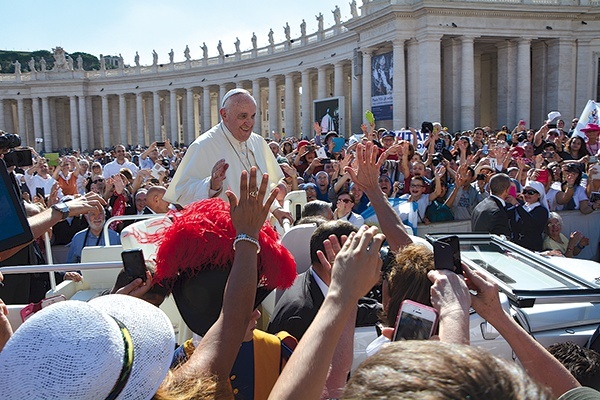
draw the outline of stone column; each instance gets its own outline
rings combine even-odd
[[[269,131],[267,136],[271,135],[271,133],[275,131],[279,131],[278,126],[279,126],[278,119],[279,121],[278,109],[279,102],[277,90],[277,80],[276,76],[272,76],[268,78],[268,86],[269,94],[268,92],[269,125]]]
[[[362,123],[362,117],[363,113],[362,104],[362,71],[360,71],[360,75],[355,75],[354,71],[357,71],[357,57],[353,57],[352,63],[351,84],[351,133],[356,133],[360,132],[360,126]]]
[[[177,109],[177,96],[176,89],[171,89],[169,93],[170,95],[170,135],[167,135],[168,138],[170,136],[171,143],[174,145],[175,141],[179,141],[179,131]]]
[[[558,110],[566,115],[571,115],[579,117],[581,110],[574,110],[574,94],[573,96],[575,82],[574,75],[574,71],[576,71],[575,40],[571,38],[558,38],[556,44],[556,48],[557,57],[553,59],[557,65],[548,65],[551,69],[556,68],[556,81],[558,86],[556,92],[549,94],[557,99],[557,103],[556,107],[548,111]],[[567,93],[571,95],[564,95]]]
[[[69,96],[70,117],[71,135],[71,145],[74,150],[81,149],[81,145],[79,131],[79,127],[77,107],[77,100],[76,96]],[[33,99],[35,104],[38,99]],[[34,118],[35,121],[35,115]]]
[[[371,51],[372,50],[366,49],[362,51],[363,55],[363,62],[362,85],[362,116],[367,110],[371,110],[372,77],[371,72],[371,60],[372,56]],[[361,121],[363,118],[361,115]]]
[[[162,141],[161,117],[160,96],[159,92],[155,91],[153,94],[153,120],[154,124],[153,128],[154,130],[153,134],[154,138],[154,141]]]
[[[104,148],[108,148],[112,146],[110,138],[110,120],[109,115],[108,98],[106,94],[101,95],[102,117],[103,144]]]
[[[393,41],[393,122],[392,126],[394,130],[399,130],[407,126],[406,109],[406,80],[405,67],[404,44],[404,39],[397,39]]]
[[[318,79],[317,86],[318,87],[317,92],[318,99],[323,99],[329,97],[328,93],[327,92],[327,71],[326,66],[320,66],[317,68],[318,76],[317,74]]]
[[[522,95],[531,93],[531,40],[527,38],[522,38],[517,41],[517,61],[518,65],[517,72],[517,86],[518,90],[516,92],[516,118],[531,122],[531,97],[528,95]]]
[[[195,138],[195,131],[194,98],[194,93],[193,88],[186,88],[186,117],[187,121],[186,132],[185,136],[184,141],[187,145],[191,144]]]
[[[92,146],[89,145],[87,121],[87,113],[86,100],[85,96],[78,96],[79,110],[79,121],[80,131],[81,151],[90,150]]]
[[[34,133],[34,140],[38,138],[43,138],[40,107],[39,103],[40,99],[37,97],[33,97],[32,100],[33,127]],[[39,150],[37,143],[33,147]],[[0,106],[0,113],[4,112]],[[0,124],[0,127],[3,127],[3,124]],[[41,145],[40,148],[44,148]],[[0,105],[1,107],[1,100]]]
[[[461,104],[460,113],[461,117],[460,124],[460,130],[474,129],[475,125],[475,108],[474,55],[474,38],[465,36],[461,38],[462,47],[461,48],[462,61],[461,72]]]
[[[461,92],[460,79],[462,66],[461,43],[459,38],[453,38],[444,41],[442,49],[442,57],[444,61],[444,66],[443,101],[444,107],[442,117],[442,122],[444,126],[450,127],[451,132],[458,130],[461,124],[461,113],[460,109],[461,101]]]
[[[261,98],[260,80],[255,78],[252,82],[252,95],[256,102],[256,110],[255,123],[253,131],[258,134],[263,135],[262,129]]]
[[[17,100],[17,109],[18,127],[17,132],[20,136],[23,141],[25,141],[26,137],[25,115],[24,108],[24,100],[22,97],[18,97]]]
[[[227,87],[225,83],[223,83],[219,85],[219,96],[217,100],[217,109],[221,110],[220,109],[222,100],[227,92]]]
[[[120,144],[127,145],[127,123],[126,100],[126,95],[122,93],[118,95],[119,107],[119,138]]]
[[[426,34],[417,36],[418,46],[418,60],[427,60],[427,63],[420,63],[418,70],[418,121],[441,121],[441,61],[440,57],[441,47],[441,36],[437,34]]]
[[[5,125],[4,108],[4,101],[1,97],[0,99],[0,129],[4,130],[5,129]]]
[[[510,126],[513,122],[515,113],[516,71],[516,54],[515,43],[510,41],[504,41],[496,45],[498,49],[498,69],[497,92],[498,109],[497,114],[497,125],[500,126],[506,124]]]
[[[298,134],[295,136],[300,137],[304,136],[313,137],[312,120],[313,122],[312,113],[311,83],[310,80],[310,69],[306,69],[302,71],[301,84],[302,88],[301,101],[302,118],[301,129],[301,135]]]
[[[52,137],[50,116],[49,101],[48,97],[42,97],[42,116],[43,126],[44,152],[52,152]]]
[[[143,98],[142,93],[136,93],[136,131],[137,141],[139,145],[144,146],[147,144],[145,138],[144,114],[143,111]]]
[[[291,73],[285,74],[285,113],[286,117],[285,122],[285,129],[286,137],[290,135],[296,135],[297,131],[295,123],[296,118],[295,117],[296,108],[295,105],[295,93],[296,87],[294,81],[294,77]]]
[[[411,61],[407,63],[407,71],[406,88],[407,94],[406,98],[412,100],[407,102],[407,125],[412,127],[419,128],[422,121],[419,121],[418,116],[418,105],[416,101],[418,94],[418,73],[419,63],[412,61],[418,59],[418,47],[416,39],[409,39],[406,43],[407,59]]]
[[[576,113],[572,116],[578,116],[578,114],[586,105],[588,100],[594,98],[595,88],[588,82],[593,82],[594,68],[593,52],[593,48],[589,39],[577,39],[577,57],[576,74],[575,109]]]
[[[334,96],[344,96],[344,65],[342,61],[335,63],[334,68]]]
[[[211,120],[211,104],[210,87],[206,85],[203,89],[203,120],[202,133],[207,131],[212,127]]]

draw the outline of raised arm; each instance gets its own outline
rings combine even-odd
[[[577,381],[566,368],[529,334],[510,316],[502,309],[498,294],[498,288],[481,273],[464,268],[464,273],[467,279],[469,289],[476,291],[476,295],[471,295],[471,305],[479,315],[493,325],[506,340],[529,375],[536,381],[549,387],[557,397],[571,389],[580,386]]]
[[[206,374],[215,375],[219,381],[227,380],[241,344],[253,310],[257,284],[257,246],[249,241],[242,240],[236,244],[234,261],[229,276],[223,297],[223,306],[218,319],[208,331],[188,362],[184,364],[178,373],[198,375]],[[239,201],[233,192],[227,190],[227,194],[231,207],[231,219],[237,235],[245,234],[257,240],[261,228],[265,221],[277,193],[277,189],[272,191],[263,206],[263,202],[268,186],[268,175],[263,175],[259,189],[257,183],[256,168],[252,167],[249,175],[246,171],[242,171]],[[257,190],[259,195],[253,195]]]
[[[380,188],[378,184],[379,173],[381,165],[385,160],[384,155],[377,160],[377,148],[370,142],[365,145],[359,144],[356,151],[356,167],[346,167],[346,171],[349,172],[354,183],[367,195],[376,214],[383,233],[386,235],[390,247],[395,251],[399,250],[412,242],[399,216],[394,210],[385,195]]]
[[[355,311],[358,299],[366,293],[379,280],[381,265],[379,249],[385,237],[377,232],[376,226],[367,229],[364,225],[356,234],[352,233],[336,257],[332,271],[332,281],[326,297],[315,318],[292,355],[270,394],[269,399],[317,399],[321,396],[335,349],[346,324]]]

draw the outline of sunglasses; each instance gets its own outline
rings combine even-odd
[[[104,182],[104,179],[95,179],[97,180],[93,180],[92,183],[95,184],[100,182]]]
[[[345,203],[348,204],[348,203],[352,203],[352,200],[348,199],[339,199],[337,200]]]
[[[532,195],[539,194],[536,190],[532,189],[526,189],[522,191],[522,193],[528,195]]]

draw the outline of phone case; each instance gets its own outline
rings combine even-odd
[[[48,306],[58,302],[65,301],[66,297],[63,295],[58,295],[43,299],[36,303],[31,303],[24,307],[20,312],[21,317],[23,322],[24,322],[30,317],[37,312],[44,308],[48,307]]]
[[[400,340],[427,339],[435,332],[439,316],[437,310],[432,307],[409,300],[404,300],[401,304],[397,317],[393,340],[395,341]],[[402,315],[404,311],[409,317],[402,321]],[[421,311],[416,314],[422,314],[422,318],[416,317],[414,311]],[[432,318],[424,318],[426,316]]]

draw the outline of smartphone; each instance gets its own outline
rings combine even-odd
[[[482,154],[487,155],[489,154],[489,149],[487,144],[483,146],[482,150]]]
[[[45,196],[45,189],[42,187],[36,187],[36,195],[42,197],[40,198],[44,198]]]
[[[157,147],[163,147],[165,146],[165,142],[156,142]]]
[[[441,270],[442,269],[450,270],[458,274],[462,275],[463,271],[461,261],[459,237],[452,235],[437,239],[433,242],[434,256],[434,261],[435,269]]]
[[[592,192],[590,198],[590,202],[593,203],[599,200],[600,200],[600,192]]]
[[[406,300],[402,302],[397,318],[393,341],[406,340],[426,340],[431,337],[436,327],[438,318],[437,310],[431,307],[410,300]]]
[[[323,158],[325,159],[320,159],[321,164],[327,164],[331,163],[332,160],[328,158]]]
[[[598,156],[590,156],[589,159],[589,163],[597,163],[598,161]]]
[[[123,267],[126,274],[130,277],[132,281],[135,279],[140,278],[146,283],[146,273],[147,269],[142,249],[132,249],[130,250],[126,250],[121,253],[121,257],[123,262]]]

